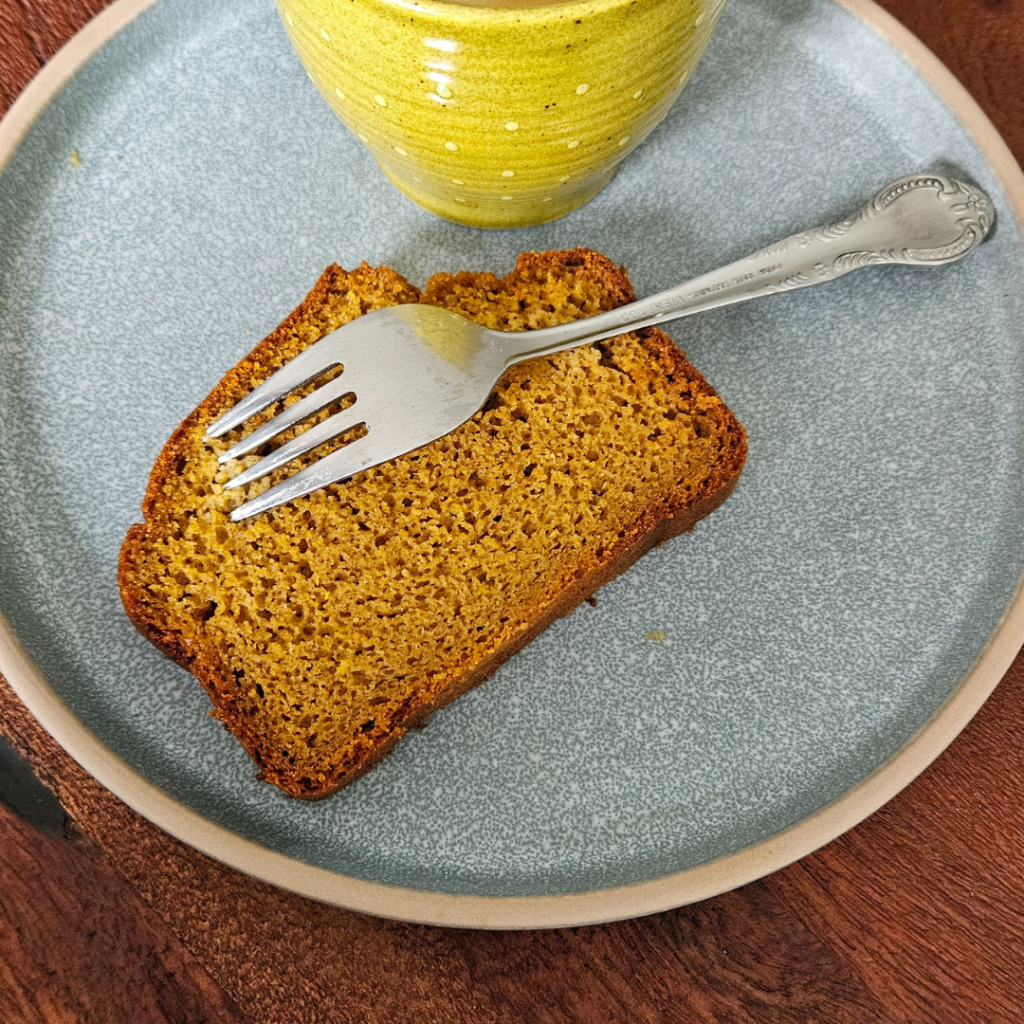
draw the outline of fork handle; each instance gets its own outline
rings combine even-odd
[[[984,239],[993,221],[992,203],[981,189],[934,173],[903,177],[887,185],[856,213],[842,221],[794,234],[737,261],[654,296],[583,320],[514,335],[508,339],[509,351],[505,365],[569,349],[706,310],[829,281],[865,266],[891,264],[933,266],[953,262],[968,254]]]

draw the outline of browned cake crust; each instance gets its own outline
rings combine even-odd
[[[579,400],[598,409],[627,404],[614,393],[616,374],[649,375],[648,391],[669,396],[688,426],[665,422],[699,453],[656,498],[629,515],[611,541],[581,554],[552,588],[521,598],[527,612],[504,627],[481,623],[471,655],[459,654],[454,665],[437,664],[373,697],[381,682],[347,666],[378,655],[376,635],[354,639],[335,631],[338,667],[327,657],[302,662],[302,681],[264,677],[266,661],[286,662],[286,652],[305,641],[291,610],[259,607],[246,571],[303,575],[307,606],[334,593],[336,581],[323,575],[324,551],[335,523],[347,529],[350,514],[368,518],[361,528],[379,531],[374,544],[387,545],[393,537],[355,504],[370,504],[365,491],[384,496],[401,512],[401,494],[421,496],[422,464],[410,455],[250,521],[230,523],[230,510],[295,467],[240,492],[222,492],[215,456],[240,435],[204,443],[205,427],[300,350],[351,318],[382,306],[420,301],[452,308],[495,328],[516,329],[545,325],[625,304],[635,298],[625,274],[597,252],[577,250],[521,256],[514,271],[501,280],[490,274],[435,275],[422,294],[389,268],[327,269],[307,297],[282,324],[233,369],[172,435],[155,463],[143,504],[144,523],[131,527],[120,554],[119,585],[126,612],[142,634],[200,680],[214,704],[214,713],[237,736],[267,779],[292,796],[313,799],[327,796],[368,770],[413,726],[489,676],[509,657],[657,544],[692,527],[730,494],[746,457],[745,432],[709,385],[666,335],[654,328],[612,342],[581,369],[597,381]],[[420,451],[438,474],[474,455],[450,450],[464,430],[466,442],[480,437],[491,402],[508,405],[500,388],[469,425]],[[467,547],[487,575],[490,556],[485,552],[486,530]],[[250,609],[261,616],[258,645],[238,624],[249,621]],[[439,589],[440,612],[460,616],[462,605]],[[362,700],[377,709],[358,727],[345,726],[345,715],[364,715]],[[549,359],[541,373],[559,373],[567,353]],[[275,543],[288,545],[286,558],[260,554]],[[219,577],[242,563],[238,585]],[[331,674],[346,702],[335,709]],[[373,573],[372,549],[360,567],[364,575]],[[377,613],[381,631],[399,616]],[[402,613],[407,629],[418,629],[415,617]],[[475,517],[464,508],[463,534]],[[532,379],[521,377],[515,387],[527,390]],[[246,543],[248,556],[238,563],[238,548]],[[418,543],[402,537],[409,551]],[[589,493],[582,501],[601,503]]]

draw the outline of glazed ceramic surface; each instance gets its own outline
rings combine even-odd
[[[556,219],[581,205],[607,184],[619,164],[663,118],[697,64],[718,19],[724,0],[589,0],[543,7],[499,9],[432,0],[411,4],[398,0],[278,0],[283,22],[311,78],[336,113],[369,148],[385,174],[408,197],[430,211],[457,223],[490,228],[520,227]]]
[[[595,200],[559,221],[526,231],[484,232],[442,222],[401,197],[313,91],[269,4],[257,0],[163,0],[135,19],[79,72],[33,124],[0,178],[0,611],[50,687],[36,682],[7,646],[3,669],[35,709],[109,785],[186,838],[280,884],[400,916],[500,924],[502,900],[633,886],[608,914],[653,907],[638,897],[663,876],[741,858],[756,844],[774,844],[825,806],[840,806],[953,700],[1011,603],[1024,562],[1024,245],[1008,192],[972,139],[900,55],[847,12],[824,0],[733,0],[686,94]],[[694,531],[657,549],[506,664],[490,681],[441,712],[363,779],[324,803],[300,804],[255,779],[251,760],[215,720],[200,686],[135,633],[122,612],[114,579],[118,546],[138,512],[149,469],[169,433],[230,367],[298,302],[326,264],[388,263],[419,284],[439,269],[509,270],[520,250],[591,245],[626,265],[639,294],[651,294],[793,231],[846,214],[894,176],[931,168],[975,180],[991,194],[1001,216],[994,238],[964,262],[938,270],[872,268],[830,285],[695,317],[670,329],[749,430],[750,457],[734,496]],[[444,910],[471,894],[494,897],[488,918]],[[553,900],[546,923],[580,920]],[[438,894],[429,912],[414,908],[414,892]],[[695,898],[683,884],[663,900]]]

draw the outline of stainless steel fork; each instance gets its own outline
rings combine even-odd
[[[787,237],[743,259],[654,296],[598,315],[531,332],[500,332],[487,329],[453,312],[428,305],[399,305],[368,313],[315,342],[259,386],[207,429],[207,438],[218,438],[297,389],[340,366],[343,372],[266,422],[220,456],[221,464],[255,451],[277,435],[353,392],[355,403],[306,430],[230,480],[226,488],[242,487],[362,423],[367,433],[233,510],[232,521],[250,517],[414,450],[456,429],[482,406],[504,370],[519,362],[580,346],[712,308],[825,282],[862,267],[883,264],[939,265],[956,261],[971,252],[987,235],[994,217],[991,202],[979,188],[936,174],[918,174],[891,182],[850,218]]]

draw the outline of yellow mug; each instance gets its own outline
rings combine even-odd
[[[277,0],[283,23],[309,75],[341,120],[368,146],[385,175],[402,193],[430,212],[461,224],[489,228],[517,228],[559,218],[589,200],[611,179],[619,163],[665,115],[696,66],[712,33],[725,0],[591,0],[535,6],[496,6],[433,0]]]

